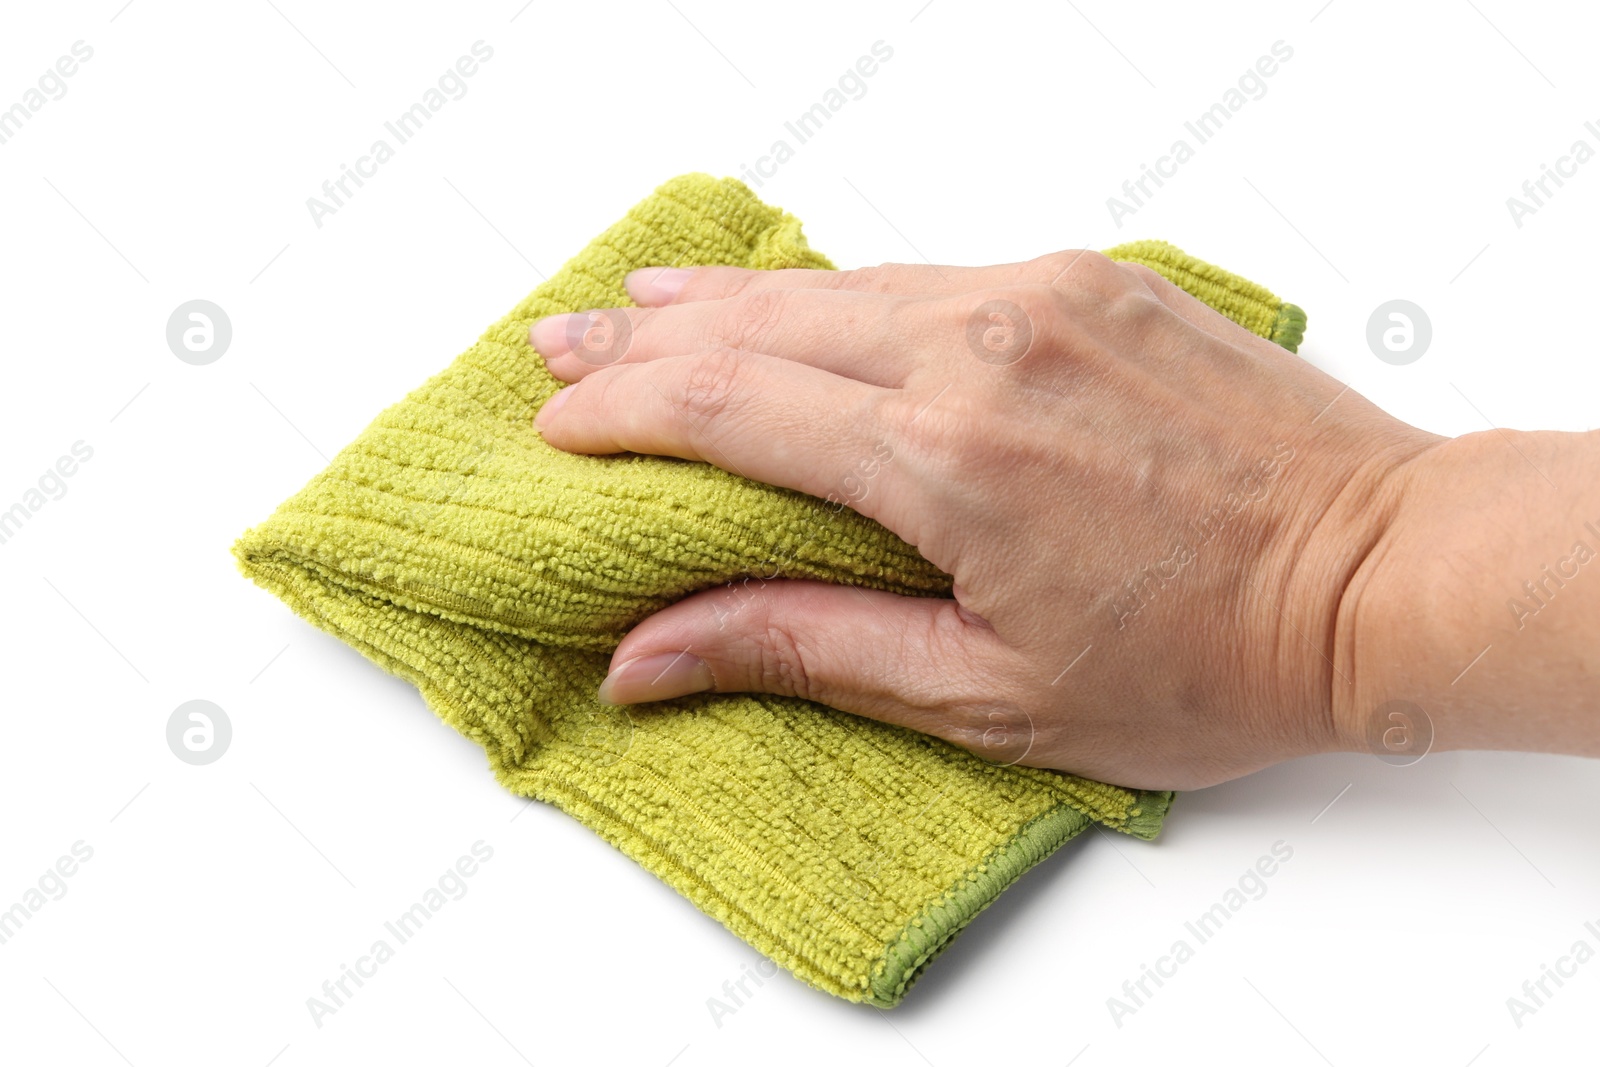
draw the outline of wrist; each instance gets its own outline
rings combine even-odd
[[[1384,728],[1377,725],[1391,709],[1380,710],[1393,683],[1370,677],[1374,655],[1388,649],[1389,633],[1401,623],[1393,614],[1406,602],[1392,575],[1410,570],[1398,556],[1411,542],[1397,533],[1409,527],[1408,515],[1419,496],[1412,470],[1449,441],[1392,423],[1393,438],[1370,452],[1340,475],[1342,483],[1301,545],[1293,582],[1296,602],[1307,605],[1301,643],[1317,657],[1310,659],[1316,703],[1312,705],[1316,729],[1312,752],[1373,751],[1375,737],[1381,744]]]
[[[1335,632],[1333,717],[1340,747],[1410,761],[1433,749],[1509,749],[1579,752],[1596,750],[1595,734],[1582,712],[1593,709],[1600,668],[1600,647],[1593,639],[1600,622],[1600,442],[1600,435],[1494,430],[1443,441],[1392,471],[1385,490],[1389,511],[1341,600]]]

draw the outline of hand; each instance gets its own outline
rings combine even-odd
[[[1387,654],[1367,615],[1399,626],[1391,604],[1415,591],[1387,548],[1401,533],[1413,539],[1424,470],[1453,443],[1396,420],[1306,362],[1230,322],[1147,268],[1114,263],[1093,252],[1066,252],[1019,264],[972,269],[893,265],[846,272],[652,268],[629,276],[628,343],[604,364],[572,347],[586,318],[558,316],[535,323],[530,339],[557,378],[571,383],[540,411],[537,426],[553,447],[584,453],[642,452],[705,461],[752,478],[847,502],[903,538],[954,579],[953,599],[912,598],[806,581],[767,581],[756,598],[721,587],[693,595],[640,623],[617,648],[601,699],[628,704],[711,690],[789,694],[936,735],[999,762],[1043,766],[1138,787],[1187,788],[1218,782],[1296,755],[1363,747],[1373,707],[1395,676],[1366,669]]]

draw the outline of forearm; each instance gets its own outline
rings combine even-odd
[[[1431,726],[1433,749],[1524,749],[1600,756],[1600,432],[1579,433],[1495,431],[1449,440],[1394,473],[1395,512],[1352,588],[1341,618],[1334,706],[1349,747],[1372,749],[1389,729],[1389,750],[1405,756],[1405,730],[1396,713],[1413,718],[1411,755]]]

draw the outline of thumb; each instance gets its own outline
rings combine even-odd
[[[698,593],[643,620],[618,646],[598,697],[611,704],[646,703],[702,692],[752,692],[797,697],[938,736],[996,762],[1016,763],[1025,756],[1033,741],[1031,720],[1007,694],[1019,691],[1007,678],[1009,651],[986,623],[962,611],[954,600],[906,596],[812,581],[754,579]]]

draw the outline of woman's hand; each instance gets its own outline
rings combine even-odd
[[[840,500],[891,529],[955,579],[954,599],[912,598],[800,580],[700,592],[642,622],[618,647],[601,697],[634,704],[713,689],[790,694],[939,736],[998,762],[1050,767],[1137,787],[1188,788],[1221,781],[1299,754],[1365,747],[1375,707],[1398,691],[1368,663],[1384,659],[1384,637],[1366,624],[1397,626],[1392,600],[1413,587],[1388,549],[1424,466],[1449,442],[1394,419],[1303,360],[1231,323],[1148,268],[1118,264],[1092,252],[1066,252],[1019,264],[974,269],[892,265],[847,272],[664,268],[633,272],[628,291],[641,307],[554,317],[535,324],[530,340],[557,377],[571,383],[539,412],[538,428],[555,448],[597,454],[631,451],[702,460],[754,479]]]

